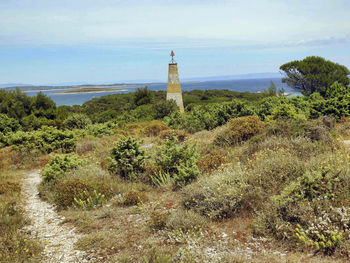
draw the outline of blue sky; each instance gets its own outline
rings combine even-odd
[[[59,84],[73,82],[100,83],[141,80],[166,80],[170,49],[174,49],[179,66],[180,76],[184,78],[266,72],[277,72],[280,65],[291,60],[303,58],[310,55],[318,55],[350,67],[350,0],[344,0],[169,0],[49,0],[0,0],[0,83]]]

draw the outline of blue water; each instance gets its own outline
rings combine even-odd
[[[218,80],[214,81],[192,82],[182,83],[181,86],[183,91],[199,90],[203,90],[224,89],[241,92],[262,92],[267,89],[270,85],[272,80],[274,82],[278,90],[283,89],[286,93],[298,94],[298,91],[294,90],[283,83],[282,84],[281,79],[247,79],[243,80]],[[90,93],[68,94],[53,94],[62,90],[57,90],[43,91],[43,93],[50,97],[58,106],[63,105],[81,105],[85,102],[98,97],[114,94],[132,92],[136,91],[139,86],[135,85],[135,87],[128,87],[126,91],[105,92],[99,93]],[[161,90],[166,90],[166,83],[161,84],[153,84],[147,85],[150,90],[158,91]],[[37,91],[30,91],[25,93],[30,96],[35,96],[37,93]]]

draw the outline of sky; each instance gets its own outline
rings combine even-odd
[[[0,83],[21,83],[38,85],[76,83],[107,83],[143,81],[167,81],[167,65],[170,60],[170,50],[174,50],[175,58],[179,65],[180,78],[187,78],[269,72],[279,72],[280,65],[289,61],[302,59],[312,55],[319,56],[350,67],[350,0],[144,0],[0,0]]]

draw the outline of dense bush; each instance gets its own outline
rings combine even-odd
[[[43,126],[40,130],[30,132],[16,131],[18,132],[8,134],[5,139],[4,146],[13,146],[13,148],[18,150],[27,151],[32,149],[36,149],[42,152],[49,153],[55,151],[59,151],[64,153],[68,153],[74,151],[76,146],[77,138],[76,134],[71,131],[65,131],[59,130],[53,127],[47,127]]]
[[[118,116],[117,121],[128,122],[150,121],[154,120],[156,114],[154,106],[151,104],[146,104],[144,105],[138,106],[138,107],[122,114],[123,115]]]
[[[90,135],[97,137],[101,137],[105,135],[110,135],[114,134],[114,131],[117,125],[112,122],[107,122],[105,123],[101,123],[91,124],[86,127],[87,134]]]
[[[326,92],[326,96],[324,97],[331,98],[338,98],[350,95],[350,88],[342,84],[337,81],[336,81],[328,88]]]
[[[181,114],[177,112],[173,114],[169,117],[164,120],[169,126],[178,129],[183,129],[189,132],[195,132],[206,129],[210,130],[226,123],[229,119],[242,116],[253,115],[254,111],[252,108],[242,101],[236,100],[231,101],[233,102],[219,103],[215,103],[207,105],[197,105],[191,108],[189,112],[185,114]]]
[[[187,143],[178,144],[176,139],[171,140],[166,140],[160,148],[157,153],[156,158],[156,164],[161,167],[162,171],[171,175],[174,179],[177,184],[187,184],[196,179],[199,174],[200,173],[196,164],[196,160],[198,156],[197,151],[196,153],[195,145],[191,145]]]
[[[71,154],[65,154],[57,155],[50,160],[49,162],[44,168],[42,172],[43,181],[48,182],[52,180],[55,180],[69,170],[76,168],[80,165],[84,163],[84,161],[77,156],[77,155],[73,153]]]
[[[319,94],[315,93],[317,94],[312,94],[310,97],[311,111],[311,115],[314,119],[315,118],[326,115],[335,117],[338,121],[343,117],[349,117],[350,115],[350,104],[349,106],[350,95],[348,94],[344,96],[337,97],[333,97],[326,99],[322,98]]]
[[[144,171],[144,167],[146,158],[144,151],[140,149],[140,142],[133,138],[129,137],[128,138],[121,136],[119,140],[115,144],[115,145],[111,150],[111,157],[108,158],[109,163],[109,170],[115,174],[119,174],[123,178],[127,179],[131,179],[135,177],[140,173]]]
[[[57,184],[55,188],[55,193],[56,193],[55,197],[54,202],[59,209],[64,209],[71,206],[75,204],[75,199],[79,198],[80,199],[86,201],[89,197],[93,196],[94,192],[104,195],[105,198],[108,199],[112,196],[112,191],[109,185],[104,181],[96,178],[84,179],[75,178],[71,179],[64,180]]]
[[[295,108],[292,104],[281,104],[273,109],[271,113],[271,118],[275,120],[276,119],[296,119],[301,118],[303,117],[298,116],[297,112]]]
[[[245,141],[263,131],[264,127],[264,123],[256,116],[249,116],[237,118],[230,120],[226,127],[217,134],[215,139],[215,143],[219,145],[234,145],[240,142]]]
[[[18,121],[16,119],[8,117],[8,116],[4,114],[0,114],[0,133],[7,134],[7,133],[14,132],[20,129],[20,125]]]
[[[64,124],[66,128],[71,130],[76,129],[83,129],[85,128],[92,123],[90,119],[87,115],[83,114],[76,113],[71,115],[64,120]]]

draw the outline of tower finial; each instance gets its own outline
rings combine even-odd
[[[174,61],[174,58],[175,54],[173,50],[172,50],[170,55],[172,58],[171,62],[173,65]]]

